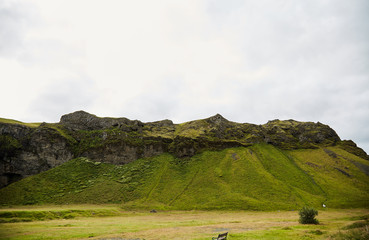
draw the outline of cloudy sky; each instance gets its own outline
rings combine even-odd
[[[122,117],[141,120],[145,122],[166,119],[170,119],[177,123],[204,118],[220,113],[231,121],[263,124],[272,119],[293,119],[301,121],[318,121],[330,125],[344,139],[351,139],[369,153],[369,0],[200,0],[134,0],[0,0],[0,117],[15,119],[25,122],[58,122],[61,115],[78,110],[84,110],[99,116]]]

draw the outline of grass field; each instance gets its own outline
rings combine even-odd
[[[270,212],[256,211],[166,211],[154,213],[147,211],[123,211],[120,205],[79,205],[65,206],[34,206],[15,208],[0,208],[0,219],[4,222],[13,219],[14,223],[0,223],[0,239],[128,239],[198,239],[210,239],[220,233],[229,232],[228,240],[245,239],[368,239],[369,235],[368,228],[369,209],[343,209],[337,210],[329,209],[320,211],[317,217],[320,222],[320,225],[302,225],[298,223],[298,211],[274,211]],[[28,216],[27,222],[16,222],[22,220],[22,216]],[[349,237],[360,235],[360,238]],[[65,215],[66,211],[72,215]],[[49,216],[50,220],[44,216]]]

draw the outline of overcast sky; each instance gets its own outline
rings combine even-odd
[[[231,121],[263,124],[273,119],[321,122],[333,127],[342,139],[352,139],[368,153],[369,149],[369,0],[185,0],[130,1],[120,0],[0,0],[0,117],[15,119],[25,122],[58,122],[61,115],[79,110],[85,110],[98,116],[125,117],[146,122],[166,119],[170,119],[177,123],[208,117],[219,113]]]

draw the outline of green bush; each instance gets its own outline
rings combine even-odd
[[[318,211],[311,207],[305,206],[299,211],[300,219],[299,217],[299,222],[302,224],[319,224],[319,221],[314,217],[318,215]]]

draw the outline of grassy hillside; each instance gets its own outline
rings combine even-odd
[[[0,118],[0,123],[12,124],[16,124],[23,125],[29,127],[35,128],[39,126],[40,126],[41,123],[25,123],[20,121],[9,119],[4,118]]]
[[[221,151],[207,151],[189,158],[176,158],[169,154],[164,154],[150,158],[140,159],[129,164],[119,166],[91,161],[85,158],[74,159],[58,167],[12,184],[0,190],[0,204],[5,205],[59,203],[124,203],[125,208],[186,209],[241,209],[260,210],[297,209],[306,204],[319,207],[324,203],[331,208],[369,207],[369,178],[368,174],[369,162],[347,152],[337,147],[297,150],[281,150],[268,144],[257,144],[250,147],[231,148]]]

